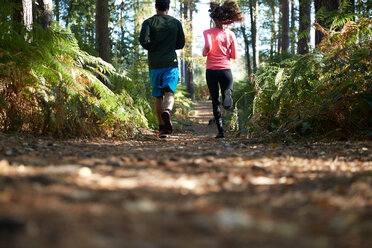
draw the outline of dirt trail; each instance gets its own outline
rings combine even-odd
[[[353,142],[311,143],[303,142],[296,144],[253,144],[250,140],[229,138],[222,140],[213,139],[216,132],[214,125],[209,126],[208,121],[212,118],[209,103],[202,103],[197,105],[194,125],[191,132],[176,134],[165,140],[155,139],[155,133],[146,134],[141,140],[120,141],[106,140],[66,140],[62,141],[25,135],[10,135],[0,133],[0,248],[105,248],[126,247],[133,248],[173,248],[298,247],[320,248],[347,247],[372,247],[372,145],[368,142]]]

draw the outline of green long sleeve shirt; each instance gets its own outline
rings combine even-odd
[[[143,22],[141,30],[139,39],[140,43],[148,52],[148,62],[149,68],[154,69],[164,68],[171,67],[178,67],[178,61],[176,51],[178,49],[182,49],[185,44],[185,37],[181,22],[175,18],[171,16],[167,15],[155,15],[148,19]]]

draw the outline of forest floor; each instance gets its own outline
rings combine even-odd
[[[249,247],[267,248],[276,247],[333,248],[354,247],[359,248],[372,247],[372,145],[369,141],[300,142],[288,144],[280,143],[256,143],[249,139],[229,137],[223,140],[214,140],[216,131],[214,125],[207,125],[211,116],[209,103],[199,103],[196,108],[195,121],[188,132],[176,133],[167,139],[160,141],[152,131],[144,131],[141,139],[123,141],[104,139],[87,140],[83,139],[63,140],[27,135],[12,135],[0,133],[0,248],[113,248],[117,247],[140,248],[232,248]]]

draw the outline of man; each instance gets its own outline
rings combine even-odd
[[[174,94],[178,83],[179,77],[178,62],[176,50],[184,48],[185,42],[185,37],[181,23],[175,18],[168,15],[170,0],[156,0],[155,6],[157,14],[148,19],[143,22],[139,40],[141,44],[148,52],[148,56],[149,74],[152,87],[152,94],[155,98],[155,111],[159,126],[159,132],[158,136],[161,138],[166,138],[167,134],[171,134],[173,130],[171,119],[171,114],[174,103]]]

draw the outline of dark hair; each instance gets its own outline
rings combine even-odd
[[[227,0],[221,5],[214,1],[210,2],[210,6],[209,13],[210,11],[210,16],[213,20],[221,22],[223,24],[230,24],[236,22],[240,22],[244,21],[244,17],[242,15],[242,10],[241,12],[238,5],[235,1],[229,0]]]
[[[170,2],[170,0],[156,0],[155,7],[157,10],[161,11],[165,11],[169,8]]]

